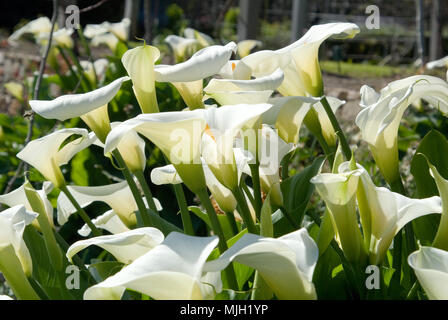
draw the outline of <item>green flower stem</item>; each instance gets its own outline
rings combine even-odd
[[[341,261],[346,277],[348,284],[351,289],[352,295],[354,299],[360,299],[362,290],[362,285],[360,286],[357,280],[355,270],[353,266],[346,258],[342,250],[333,238],[330,244],[333,249],[338,255]],[[315,213],[311,211],[307,211],[310,216],[319,227],[321,226],[321,220],[319,216]]]
[[[281,161],[281,177],[283,181],[289,177],[289,164],[290,162],[293,158],[295,154],[295,149],[286,155]]]
[[[252,178],[254,195],[255,203],[254,207],[256,214],[257,218],[260,219],[262,205],[263,205],[262,199],[261,188],[259,172],[259,167],[260,165],[258,161],[254,164],[249,164],[250,169]]]
[[[95,84],[98,85],[98,77],[93,63],[94,63],[93,57],[89,46],[83,33],[83,29],[81,25],[78,25],[77,32],[80,38],[82,44],[85,49],[90,61],[92,64],[93,71],[95,80]]]
[[[40,300],[40,298],[32,287],[23,271],[22,266],[11,245],[4,248],[0,249],[0,270],[17,298],[21,300]]]
[[[61,191],[66,195],[72,204],[76,209],[78,214],[89,227],[92,231],[92,232],[95,237],[100,236],[101,236],[102,232],[94,225],[89,217],[85,211],[81,207],[73,196],[68,189],[66,185],[65,185],[61,187],[60,186]]]
[[[228,248],[228,246],[224,236],[224,233],[220,224],[215,210],[211,202],[206,188],[201,190],[197,194],[202,204],[205,208],[209,217],[212,227],[214,233],[218,236],[219,240],[218,247],[221,254],[225,252]],[[228,283],[230,287],[236,290],[238,286],[234,269],[233,264],[229,264],[229,266],[225,270],[227,277]]]
[[[146,207],[144,203],[139,190],[129,170],[126,165],[124,160],[121,155],[117,148],[112,153],[117,161],[119,166],[122,170],[124,176],[127,181],[132,193],[137,205],[139,212],[140,212],[141,222],[144,226],[152,227],[154,224],[150,215],[147,211]]]
[[[148,184],[144,176],[144,174],[142,170],[137,170],[133,172],[133,173],[137,179],[140,184],[142,188],[149,207],[152,210],[157,214],[158,213],[156,205],[154,201],[153,196]]]
[[[241,187],[248,198],[252,206],[255,206],[255,200],[252,193],[250,191],[244,180],[245,179],[241,179],[240,186]]]
[[[346,159],[349,160],[351,159],[352,153],[346,138],[337,120],[335,115],[330,106],[325,96],[323,96],[320,102],[324,108],[327,114],[335,132],[339,139],[339,142],[342,148],[343,153]]]
[[[181,216],[184,232],[188,235],[194,236],[195,234],[191,219],[191,218],[184,192],[182,185],[183,184],[174,184],[173,187],[178,204],[180,210]]]
[[[90,82],[89,82],[84,73],[84,69],[82,67],[78,58],[75,54],[71,49],[68,48],[66,49],[69,55],[72,59],[75,64],[82,79],[86,83],[86,87],[87,87],[89,91],[93,90],[93,89]]]
[[[225,212],[226,215],[233,232],[234,235],[238,234],[239,230],[236,222],[235,217],[233,212]]]
[[[254,223],[253,219],[246,201],[245,197],[240,188],[235,188],[232,192],[237,202],[239,210],[239,212],[247,228],[249,233],[257,234],[257,230]]]

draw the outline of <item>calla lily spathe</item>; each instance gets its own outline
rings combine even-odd
[[[143,293],[156,300],[174,299],[192,300],[213,298],[215,293],[221,291],[220,272],[204,273],[203,267],[208,257],[218,242],[218,237],[192,237],[172,231],[162,243],[143,255],[114,275],[102,282],[87,289],[84,294],[84,299],[92,300],[120,299],[126,288]]]
[[[170,35],[163,40],[170,46],[174,54],[175,62],[178,63],[185,61],[187,58],[192,56],[199,48],[199,42],[195,39],[191,39],[185,38],[175,35]]]
[[[356,210],[356,194],[358,187],[359,178],[362,172],[358,169],[340,173],[321,173],[313,177],[310,182],[314,184],[318,193],[326,203],[327,208],[331,214],[331,218],[337,239],[341,246],[345,255],[350,262],[357,263],[364,262],[365,254],[361,232],[358,224],[358,220]]]
[[[376,187],[365,169],[361,166],[357,165],[357,169],[360,173],[357,190],[357,201],[363,229],[363,234],[365,246],[369,253],[370,263],[375,265],[381,263],[396,234],[409,222],[419,217],[430,214],[442,212],[441,201],[440,197],[435,196],[423,199],[413,199],[391,191],[383,187]],[[344,162],[339,167],[339,172],[347,173],[350,172],[350,162]]]
[[[95,84],[95,73],[97,77],[99,82],[99,83],[103,83],[105,78],[107,67],[108,69],[109,61],[106,59],[102,58],[94,61],[93,63],[89,61],[84,60],[80,61],[80,64],[83,69],[83,70],[89,81],[93,84]]]
[[[137,221],[134,213],[138,208],[131,191],[126,181],[103,186],[85,187],[87,186],[67,186],[68,189],[77,201],[81,207],[85,207],[96,201],[100,201],[105,203],[114,210],[114,211],[127,226],[134,226]],[[61,225],[65,224],[68,220],[69,216],[77,211],[68,198],[64,193],[60,193],[58,198],[57,205],[58,223]],[[157,199],[154,198],[158,211],[162,210],[160,203]]]
[[[123,222],[115,212],[112,209],[107,211],[103,214],[92,220],[92,222],[97,228],[105,230],[112,234],[116,234],[128,231],[130,230]],[[91,232],[90,227],[85,223],[82,228],[78,230],[78,234],[84,237],[88,237]]]
[[[52,45],[61,46],[59,47],[65,48],[72,49],[74,45],[73,38],[72,40],[73,29],[69,29],[63,28],[53,32],[52,41]],[[47,46],[50,35],[49,32],[41,32],[36,36],[36,40],[43,49]]]
[[[133,89],[143,113],[150,113],[159,112],[155,88],[155,82],[154,63],[160,58],[160,52],[156,47],[150,46],[146,44],[126,51],[122,57],[122,62],[133,82]]]
[[[184,36],[189,39],[196,39],[202,48],[203,48],[214,45],[215,43],[213,39],[209,36],[206,34],[192,28],[185,28],[184,31]]]
[[[110,33],[107,33],[103,34],[97,35],[92,38],[90,43],[91,45],[96,47],[102,45],[107,45],[112,52],[115,52],[118,44],[119,40],[114,34]]]
[[[245,80],[249,80],[251,79],[252,71],[250,67],[245,64],[240,60],[229,60],[221,69],[217,74],[218,75],[222,78],[225,79]]]
[[[30,141],[17,155],[18,158],[26,162],[37,169],[46,179],[50,181],[58,188],[65,186],[65,180],[60,169],[61,165],[67,164],[76,153],[90,146],[96,138],[93,134],[89,135],[87,129],[73,128],[60,130],[38,139]],[[82,136],[66,144],[61,148],[62,144],[72,135],[79,135]]]
[[[14,43],[21,38],[24,34],[32,34],[36,37],[40,34],[45,33],[49,33],[51,30],[51,24],[50,20],[46,17],[41,17],[27,23],[27,24],[22,27],[18,29],[8,38],[8,42],[12,44],[16,44]]]
[[[319,256],[317,246],[314,241],[308,234],[307,229],[303,228],[294,232],[287,234],[276,239],[272,238],[267,238],[252,234],[246,234],[238,241],[218,259],[207,262],[204,270],[211,271],[218,271],[224,269],[231,261],[244,264],[257,270],[268,285],[273,291],[279,299],[289,299],[310,300],[317,299],[316,291],[312,282],[313,273]]]
[[[24,205],[27,211],[34,212],[28,199],[26,195],[25,188],[25,184],[16,189],[6,194],[0,195],[0,203],[4,204],[10,207],[13,207],[19,205]],[[41,190],[36,190],[44,205],[45,210],[50,226],[54,227],[53,218],[53,209],[52,205],[46,196],[52,191],[53,187],[52,183],[48,181],[44,181],[43,185]],[[37,219],[32,222],[34,226],[39,227]]]
[[[236,45],[233,41],[224,46],[216,45],[204,48],[197,52],[187,61],[174,65],[159,65],[155,66],[156,81],[161,82],[171,82],[177,89],[190,110],[199,108],[203,108],[202,98],[203,80],[204,79],[218,73],[224,65],[230,58],[232,54],[236,49]]]
[[[362,135],[362,139],[368,143],[375,161],[387,182],[391,184],[399,179],[397,138],[399,125],[404,113],[408,106],[418,99],[424,99],[433,107],[438,109],[444,113],[448,113],[448,84],[442,79],[430,76],[418,75],[395,81],[390,83],[378,93],[373,89],[367,86],[361,87],[361,100],[360,104],[363,109],[357,116],[355,121],[357,125],[361,130]]]
[[[229,105],[218,108],[209,108],[204,111],[204,115],[208,126],[202,141],[202,157],[220,183],[231,190],[235,190],[239,184],[239,175],[235,160],[233,148],[235,139],[237,135],[242,134],[242,131],[247,129],[254,133],[250,138],[258,139],[259,120],[261,119],[262,114],[273,106],[269,104],[261,104],[249,105],[239,104],[237,105]],[[255,144],[254,141],[250,141],[251,146]]]
[[[129,131],[133,130],[143,135],[153,142],[167,157],[175,167],[181,178],[188,188],[193,191],[202,190],[205,186],[205,181],[200,156],[201,136],[205,128],[206,124],[203,114],[204,110],[200,110],[179,112],[169,112],[150,114],[143,114],[122,123],[112,130],[108,136],[105,145],[105,154],[115,149],[123,138]]]
[[[0,251],[4,251],[7,247],[12,246],[17,257],[20,261],[24,273],[28,276],[30,276],[32,272],[32,260],[28,249],[23,239],[23,234],[26,226],[32,223],[34,219],[38,216],[37,214],[26,210],[25,206],[21,205],[18,205],[0,212]],[[8,261],[2,261],[2,265],[6,265]],[[6,259],[5,258],[2,253],[2,259]]]
[[[419,250],[411,254],[408,258],[408,263],[414,270],[419,282],[430,300],[448,300],[448,252],[440,249],[429,247],[421,247]]]
[[[257,47],[261,47],[262,46],[262,42],[258,40],[253,40],[247,39],[249,40],[243,40],[238,42],[237,45],[237,51],[240,58],[243,58],[249,55],[252,50]]]
[[[100,24],[87,24],[84,30],[85,37],[90,38],[94,38],[108,33],[112,33],[115,36],[122,41],[126,41],[128,40],[130,24],[130,19],[125,18],[121,21],[116,23],[111,23],[106,21]]]
[[[213,98],[222,105],[233,104],[241,104],[245,103],[249,104],[266,103],[273,92],[275,90],[280,86],[284,78],[283,73],[281,69],[277,69],[270,75],[251,80],[218,79],[212,79],[204,89],[206,94],[205,98],[209,97]]]
[[[128,265],[144,254],[158,245],[164,240],[164,236],[162,232],[155,228],[148,227],[146,228],[140,228],[116,234],[96,237],[76,242],[67,249],[66,257],[71,261],[74,255],[86,248],[93,245],[98,246],[112,254],[118,261]]]
[[[430,70],[432,69],[439,68],[448,68],[448,56],[447,56],[440,59],[428,62],[426,65],[426,68]]]

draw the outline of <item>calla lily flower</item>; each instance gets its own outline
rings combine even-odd
[[[133,88],[141,109],[143,113],[150,113],[159,112],[155,88],[155,84],[154,63],[160,58],[160,52],[156,47],[150,46],[146,44],[126,51],[122,57],[122,62],[133,82]]]
[[[357,25],[350,23],[327,23],[329,24],[316,25],[312,26],[304,36],[295,42],[286,47],[275,51],[265,50],[254,53],[241,60],[252,69],[253,76],[258,77],[271,73],[280,66],[285,74],[285,78],[279,90],[284,96],[312,96],[319,97],[323,95],[323,87],[321,74],[318,59],[318,51],[321,44],[327,39],[334,36],[341,38],[352,38],[361,31]]]
[[[277,89],[285,78],[281,69],[277,69],[270,75],[252,80],[217,79],[212,79],[204,89],[204,92],[208,95],[205,97],[213,97],[220,105],[248,103],[249,104],[266,103],[268,99],[276,88]]]
[[[107,33],[111,33],[115,36],[120,40],[124,42],[128,40],[130,24],[130,20],[128,18],[124,18],[121,22],[116,23],[104,22],[100,24],[89,24],[85,26],[84,33],[85,37],[90,38],[94,38],[98,36],[103,35]]]
[[[93,62],[93,63],[89,61],[84,60],[80,61],[80,64],[83,69],[85,74],[91,83],[94,84],[95,82],[95,73],[98,78],[98,80],[101,84],[104,81],[106,73],[107,68],[110,62],[106,59],[102,58],[103,59],[98,59]]]
[[[6,295],[0,295],[0,300],[15,300],[10,297]]]
[[[4,86],[9,93],[21,103],[24,103],[24,85],[21,83],[11,81],[4,84]]]
[[[240,60],[229,60],[221,69],[217,74],[219,76],[224,79],[246,80],[250,80],[251,79],[252,71],[250,67],[245,64]]]
[[[448,113],[448,84],[442,79],[430,76],[418,75],[395,81],[390,83],[378,93],[368,86],[361,87],[361,107],[363,108],[356,118],[355,122],[362,132],[362,139],[368,143],[375,161],[387,182],[391,184],[399,179],[397,135],[401,119],[408,106],[418,99],[424,98],[431,106],[440,110],[444,113]]]
[[[319,195],[323,198],[330,213],[337,240],[341,245],[345,255],[350,262],[363,262],[365,255],[362,236],[358,225],[356,209],[356,192],[358,188],[358,183],[362,170],[352,170],[350,171],[336,174],[332,173],[321,173],[312,178],[310,182],[314,184]]]
[[[262,46],[262,42],[257,40],[251,40],[247,39],[249,40],[245,40],[238,42],[237,47],[237,51],[240,58],[243,58],[249,55],[252,50],[256,47],[260,47]]]
[[[162,232],[155,228],[148,227],[146,228],[140,228],[112,235],[101,236],[79,241],[76,242],[68,248],[66,256],[71,262],[73,257],[73,256],[82,250],[92,245],[98,246],[111,253],[120,263],[129,264],[144,254],[158,245],[164,240],[164,236]]]
[[[60,169],[61,165],[67,164],[75,154],[93,144],[95,137],[94,135],[89,135],[86,129],[72,128],[60,130],[38,139],[30,141],[17,155],[18,158],[26,162],[37,169],[46,179],[50,181],[58,188],[66,185],[65,180]],[[79,135],[82,136],[66,144],[61,148],[62,144],[72,135]]]
[[[202,156],[205,161],[219,182],[231,190],[235,190],[239,184],[239,176],[233,150],[234,142],[237,135],[240,134],[243,128],[252,129],[255,133],[255,139],[257,139],[259,122],[262,114],[271,108],[272,105],[268,104],[245,105],[239,104],[206,109],[204,113],[208,127],[203,136],[202,145]]]
[[[32,222],[38,215],[33,212],[27,211],[23,205],[18,205],[5,210],[0,213],[0,228],[2,231],[0,234],[0,252],[6,248],[12,246],[17,257],[20,261],[24,273],[28,276],[30,276],[32,272],[32,260],[28,249],[23,239],[23,234],[26,226],[32,223]],[[2,265],[7,264],[7,261],[2,261]],[[2,254],[2,259],[6,258]]]
[[[218,237],[193,237],[172,231],[162,243],[143,255],[114,275],[102,282],[87,289],[84,294],[84,299],[93,300],[120,299],[126,289],[130,289],[147,295],[154,299],[163,300],[167,299],[174,300],[181,299],[185,300],[213,298],[215,292],[221,292],[220,273],[204,273],[204,265],[208,257],[218,242]]]
[[[206,184],[212,195],[219,207],[223,212],[233,212],[237,206],[236,200],[230,190],[222,185],[216,178],[210,169],[204,162],[203,166]],[[156,168],[151,171],[151,180],[154,184],[158,185],[171,184],[177,184],[182,183],[182,181],[173,165],[167,165],[162,167]]]
[[[119,143],[117,147],[127,167],[131,172],[140,171],[144,171],[146,164],[145,146],[145,142],[136,132],[131,130],[126,133],[122,138]],[[102,148],[104,148],[104,145],[101,141],[97,140],[93,143]],[[114,122],[110,124],[112,129],[120,125],[122,122]],[[104,153],[108,157],[112,156],[110,154]]]
[[[33,210],[25,192],[25,184],[16,189],[6,194],[0,196],[0,203],[4,204],[10,207],[13,207],[19,205],[24,205],[28,212],[33,212]],[[45,210],[50,226],[54,227],[53,218],[53,209],[52,205],[46,196],[52,191],[53,187],[52,182],[44,181],[43,185],[41,190],[35,190],[41,199],[43,204],[44,204]],[[39,224],[36,218],[32,223],[34,226],[39,228]]]
[[[440,59],[429,62],[426,64],[426,68],[429,70],[437,68],[448,68],[448,56],[447,56]]]
[[[31,21],[19,29],[14,32],[8,39],[8,42],[13,44],[18,40],[25,34],[32,34],[36,37],[40,34],[45,33],[49,33],[51,30],[51,24],[50,20],[46,17],[41,17]]]
[[[259,156],[258,156],[260,164],[259,169],[259,173],[262,191],[267,194],[271,191],[271,201],[278,206],[283,206],[283,196],[280,187],[280,181],[279,170],[282,159],[289,153],[295,149],[297,146],[291,143],[287,143],[279,137],[275,130],[266,125],[263,125],[261,131],[261,138],[259,142]],[[246,161],[243,172],[251,176],[251,171],[248,165],[250,159],[246,157]]]
[[[297,144],[299,140],[299,132],[302,124],[311,107],[319,101],[319,99],[308,97],[280,97],[276,98],[271,98],[268,102],[274,106],[270,110],[263,114],[263,123],[270,125],[274,125],[278,130],[278,134],[280,138],[289,143]]]
[[[237,46],[233,41],[224,46],[220,46],[216,45],[205,48],[197,52],[187,61],[172,66],[166,65],[159,65],[155,66],[156,81],[161,82],[170,82],[176,87],[186,104],[191,110],[204,107],[202,100],[203,79],[218,73],[224,65],[230,58]]]
[[[448,252],[440,249],[429,247],[421,247],[419,250],[411,254],[408,258],[408,263],[414,270],[419,282],[430,300],[448,300]]]
[[[358,183],[357,196],[359,211],[363,228],[363,232],[365,245],[369,252],[370,264],[379,264],[384,258],[388,249],[392,243],[394,237],[407,223],[419,217],[430,214],[442,212],[441,201],[440,197],[435,196],[423,199],[414,199],[406,197],[398,193],[393,192],[386,188],[375,186],[366,170],[362,166],[357,165],[358,169],[361,173]],[[350,162],[344,162],[339,167],[339,172],[350,173]]]
[[[175,59],[176,63],[179,63],[186,60],[186,59],[194,54],[199,48],[199,42],[195,39],[191,39],[185,38],[175,35],[170,35],[163,40],[170,46],[174,54]]]
[[[201,136],[206,126],[202,108],[201,110],[177,112],[169,112],[150,114],[143,114],[122,123],[112,130],[107,138],[104,149],[105,153],[110,152],[115,149],[123,138],[129,131],[133,130],[141,134],[153,142],[166,156],[175,167],[181,178],[188,188],[194,192],[205,188],[205,181],[200,156]]]
[[[90,43],[91,45],[96,47],[104,44],[107,45],[112,52],[115,52],[118,44],[119,40],[114,34],[110,33],[104,33],[106,34],[101,34],[97,35],[92,38]]]
[[[215,43],[213,39],[209,36],[206,34],[196,30],[192,28],[185,28],[184,31],[184,36],[189,39],[196,39],[202,48],[203,48],[214,45]]]
[[[114,98],[124,81],[128,81],[130,77],[122,77],[101,88],[86,93],[78,94],[72,94],[61,96],[51,101],[41,100],[32,100],[29,102],[33,111],[45,118],[50,119],[57,119],[62,121],[76,117],[81,117],[86,124],[92,129],[100,140],[104,141],[110,130],[110,123],[106,105]]]
[[[114,211],[127,226],[134,226],[137,221],[134,213],[138,208],[131,191],[126,181],[123,181],[118,183],[102,186],[89,187],[81,186],[67,186],[68,189],[77,201],[81,207],[85,207],[96,201],[100,201],[105,203],[114,210]],[[68,198],[64,193],[60,193],[58,198],[57,205],[58,223],[61,225],[65,224],[68,220],[69,216],[77,211]],[[162,210],[160,203],[157,199],[154,198],[158,211]]]
[[[113,210],[108,210],[103,214],[92,220],[92,222],[97,228],[105,230],[112,234],[116,234],[128,231],[130,230]],[[91,232],[90,227],[85,223],[82,228],[78,230],[78,234],[84,237],[88,237]]]
[[[60,46],[61,47],[71,49],[73,48],[74,44],[72,37],[71,37],[73,33],[73,29],[69,29],[63,28],[53,32],[52,41],[52,45]],[[46,47],[50,36],[49,32],[41,32],[36,36],[36,40],[42,48]]]
[[[257,270],[263,279],[273,291],[279,299],[296,299],[305,300],[317,299],[316,291],[312,282],[313,273],[318,259],[318,249],[316,244],[313,239],[309,236],[306,229],[303,228],[296,231],[275,239],[271,238],[266,238],[252,234],[246,234],[238,241],[218,259],[207,262],[204,270],[211,271],[215,271],[222,270],[232,261],[244,264]]]

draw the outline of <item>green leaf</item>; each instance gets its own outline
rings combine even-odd
[[[438,190],[435,182],[429,172],[429,167],[425,155],[431,164],[436,167],[438,171],[444,178],[448,178],[448,149],[448,141],[441,133],[436,130],[431,130],[421,141],[411,162],[411,172],[414,178],[417,188],[417,198],[424,198],[438,195]],[[420,240],[423,245],[428,245],[432,243],[438,228],[440,220],[440,215],[434,215],[420,217],[412,221],[413,226],[416,237]]]
[[[227,240],[233,237],[233,230],[228,219],[226,215],[220,214],[217,215],[217,216],[221,226],[223,230],[225,239]],[[195,206],[191,206],[187,208],[199,218],[205,222],[210,229],[212,229],[212,227],[208,214],[202,211],[199,207]]]
[[[99,282],[103,281],[107,278],[115,274],[123,268],[124,264],[120,262],[116,261],[103,261],[101,262],[94,263],[88,266],[89,271],[95,279]]]
[[[273,237],[273,230],[272,215],[271,217],[272,211],[270,201],[270,193],[269,193],[266,198],[264,202],[261,210],[260,221],[260,235],[267,237]]]
[[[292,219],[300,226],[304,216],[306,208],[314,191],[314,185],[310,183],[310,179],[316,175],[323,162],[326,159],[323,157],[319,157],[314,160],[312,164],[304,169],[299,173],[285,180],[281,184],[281,188],[284,200],[284,208]]]

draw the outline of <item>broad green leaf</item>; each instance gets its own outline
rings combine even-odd
[[[123,263],[116,261],[102,261],[95,263],[91,264],[88,268],[93,277],[99,282],[103,281],[107,278],[113,275],[119,271],[121,270],[124,265]]]
[[[260,225],[260,235],[267,237],[273,237],[273,230],[272,215],[271,217],[272,211],[270,201],[270,193],[269,193],[266,198],[264,202],[261,210]]]

